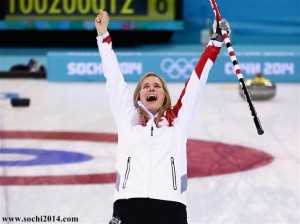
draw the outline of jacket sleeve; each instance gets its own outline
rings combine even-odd
[[[123,122],[129,121],[128,117],[131,111],[134,107],[128,87],[121,72],[117,58],[115,53],[112,47],[112,43],[111,38],[108,32],[103,35],[96,38],[97,39],[98,49],[101,57],[102,63],[103,72],[106,79],[106,87],[109,99],[111,109],[115,120],[118,126]]]
[[[175,118],[178,122],[184,129],[187,134],[190,125],[199,109],[203,93],[204,87],[206,85],[209,72],[213,65],[221,49],[223,43],[213,40],[211,40],[206,47],[200,58],[189,79],[185,83],[185,85],[177,102],[173,108],[173,112],[175,116]]]

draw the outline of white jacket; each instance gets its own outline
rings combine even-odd
[[[178,101],[172,109],[176,115],[175,119],[170,118],[167,113],[159,123],[158,128],[155,124],[155,118],[144,106],[144,109],[151,117],[145,126],[139,124],[138,120],[139,115],[136,107],[134,106],[132,96],[129,91],[120,70],[116,56],[113,50],[109,32],[101,36],[97,37],[98,48],[101,56],[104,75],[106,79],[107,90],[113,115],[117,125],[118,135],[118,145],[116,163],[116,179],[115,200],[119,199],[136,198],[150,198],[180,202],[186,205],[187,175],[187,153],[186,146],[188,135],[188,130],[193,118],[199,107],[203,88],[207,81],[208,73],[212,66],[223,44],[216,41],[210,41],[193,72],[187,82]]]

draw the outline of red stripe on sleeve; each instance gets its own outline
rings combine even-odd
[[[203,69],[208,59],[210,59],[214,63],[219,53],[221,48],[220,47],[212,46],[208,46],[205,50],[198,62],[195,68],[195,71],[199,79],[200,79]]]
[[[111,41],[111,37],[109,36],[107,36],[107,37],[103,39],[102,43],[108,43],[108,45]]]
[[[205,65],[209,58],[214,63],[219,53],[221,48],[220,47],[212,46],[208,46],[200,58],[195,68],[195,72],[200,80],[201,74]],[[167,121],[168,119],[169,125],[169,126],[173,126],[172,125],[173,120],[177,117],[180,110],[182,106],[182,99],[185,94],[187,85],[188,85],[190,78],[186,80],[185,85],[177,102],[171,111],[167,111],[166,116]]]
[[[177,117],[180,109],[181,109],[182,105],[182,101],[181,101],[185,93],[187,85],[190,79],[188,78],[185,83],[184,89],[183,89],[179,98],[177,102],[174,106],[171,111],[168,111],[166,115],[166,119],[168,120],[169,124],[169,126],[173,126],[172,125],[173,120]]]

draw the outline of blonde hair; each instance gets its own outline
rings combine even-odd
[[[142,82],[147,78],[153,76],[157,78],[161,81],[163,90],[164,90],[165,96],[165,98],[162,107],[159,109],[157,118],[155,123],[158,124],[158,123],[164,115],[165,112],[168,111],[172,112],[171,107],[171,99],[166,83],[164,79],[153,72],[148,72],[150,73],[147,73],[143,76],[141,78],[137,84],[137,85],[134,92],[133,99],[134,106],[137,107],[139,112],[140,118],[141,119],[146,122],[149,120],[149,117],[147,113],[139,106],[137,102],[140,100],[140,93],[142,86]]]

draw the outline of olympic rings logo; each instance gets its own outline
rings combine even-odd
[[[164,58],[161,62],[160,66],[162,71],[167,74],[170,78],[174,79],[178,79],[182,77],[186,79],[191,75],[198,61],[198,58],[193,58],[189,60],[185,58],[181,57],[182,58],[175,59],[168,57],[169,58]]]

